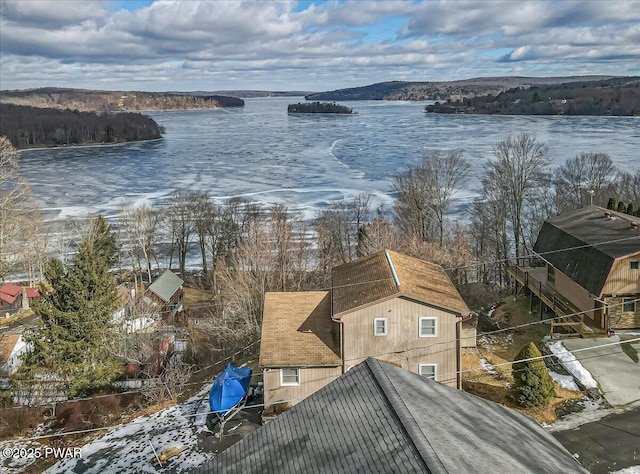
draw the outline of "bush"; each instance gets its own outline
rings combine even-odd
[[[516,357],[516,361],[526,360],[522,362],[515,362],[512,364],[514,383],[512,387],[513,393],[518,403],[522,406],[527,408],[547,405],[551,399],[556,396],[553,381],[542,359],[531,360],[527,361],[526,359],[538,358],[542,355],[533,342],[531,342],[522,348]]]
[[[618,205],[617,201],[615,198],[611,197],[608,202],[607,207],[607,209],[612,210],[616,210]]]

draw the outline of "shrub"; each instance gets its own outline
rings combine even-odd
[[[607,209],[612,210],[616,210],[618,205],[616,198],[610,197],[607,205]]]
[[[516,357],[516,361],[524,360],[523,362],[515,362],[512,364],[514,383],[512,387],[513,393],[517,401],[520,405],[528,408],[531,407],[547,405],[551,399],[556,396],[553,381],[542,359],[530,360],[525,359],[528,359],[541,357],[541,353],[533,342],[531,342],[522,348]]]

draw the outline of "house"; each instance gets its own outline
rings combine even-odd
[[[586,473],[570,453],[534,420],[502,406],[375,359],[368,358],[273,421],[258,429],[194,471],[201,474],[226,473],[303,473],[369,472],[434,473],[464,472],[485,474],[504,473]]]
[[[2,333],[0,336],[0,376],[8,376],[14,373],[20,364],[20,356],[26,351],[27,347],[20,333]]]
[[[265,404],[284,401],[274,412],[296,404],[370,356],[379,358],[424,376],[460,388],[461,323],[470,311],[441,267],[437,265],[388,250],[384,250],[334,268],[332,272],[332,291],[265,293],[259,365],[263,371]]]
[[[636,301],[640,295],[640,218],[593,205],[545,220],[533,249],[544,267],[521,268],[513,272],[519,281],[537,294],[542,293],[546,300],[553,297],[553,304],[547,304],[558,314],[565,313],[585,312],[584,320],[606,329],[619,329],[640,328],[640,304]],[[522,276],[527,272],[526,282]]]
[[[183,284],[183,280],[169,270],[166,270],[151,283],[145,292],[143,300],[159,314],[164,317],[173,317],[178,311],[182,310],[184,293]]]
[[[19,286],[12,283],[6,283],[0,287],[0,313],[6,316],[14,314],[22,308],[22,287]]]

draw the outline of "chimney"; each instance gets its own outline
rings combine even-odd
[[[27,294],[27,288],[24,288],[23,286],[22,293],[22,308],[25,309],[29,309],[29,300]]]
[[[611,217],[611,212],[609,211],[605,211],[604,214],[604,218],[606,219],[610,219]]]
[[[633,230],[638,230],[639,224],[639,223],[635,221],[631,221],[630,224],[630,229]]]

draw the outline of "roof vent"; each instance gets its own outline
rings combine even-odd
[[[611,212],[607,211],[605,211],[604,214],[604,218],[606,219],[610,219],[611,217]]]
[[[633,230],[637,230],[639,226],[639,223],[637,222],[634,221],[630,222],[630,228]]]

